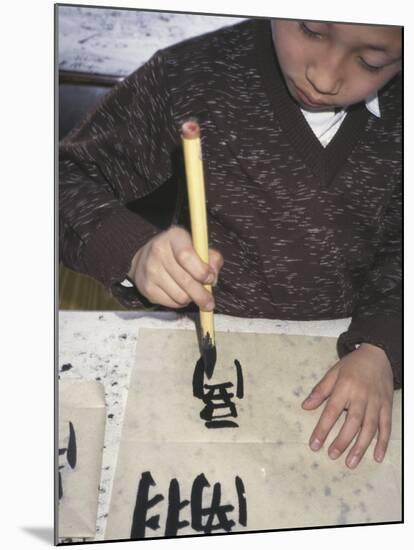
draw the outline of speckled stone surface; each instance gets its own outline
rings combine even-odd
[[[109,496],[121,433],[121,429],[127,394],[130,371],[134,362],[139,326],[153,327],[169,325],[170,321],[149,317],[140,318],[138,314],[129,313],[87,312],[66,311],[59,313],[59,378],[72,381],[89,380],[99,381],[104,385],[107,410],[105,440],[102,465],[102,476],[100,486],[96,537],[98,541],[103,536],[109,502]],[[180,326],[185,320],[173,322],[175,326]],[[166,314],[166,319],[176,317]]]
[[[63,380],[99,380],[104,385],[107,410],[107,417],[98,508],[97,527],[95,540],[103,540],[106,526],[113,480],[115,471],[131,371],[135,361],[137,343],[139,346],[139,332],[141,328],[161,329],[194,330],[194,324],[191,319],[172,313],[104,312],[60,311],[59,316],[59,377]],[[243,319],[219,315],[215,315],[216,331],[255,332],[266,334],[296,334],[322,336],[338,336],[349,325],[349,319],[314,322],[292,322],[257,319]]]
[[[204,15],[176,14],[165,12],[151,12],[140,10],[112,9],[85,7],[59,6],[58,11],[58,56],[60,69],[125,76],[133,71],[150,58],[155,51],[193,36],[205,33],[240,21],[243,19],[224,16],[220,17]]]

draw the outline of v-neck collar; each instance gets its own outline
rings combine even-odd
[[[346,117],[330,143],[324,148],[313,132],[302,113],[299,106],[292,98],[285,84],[274,49],[271,32],[270,19],[259,19],[254,22],[255,46],[255,52],[269,99],[272,103],[275,119],[283,129],[292,145],[304,161],[324,185],[329,185],[357,142],[370,115],[362,102],[348,108]]]

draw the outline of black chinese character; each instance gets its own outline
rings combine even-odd
[[[65,448],[59,448],[58,453],[60,457],[66,455],[67,464],[71,467],[71,470],[75,468],[77,460],[77,453],[76,434],[72,422],[69,421],[69,435],[68,446]],[[63,496],[63,488],[62,481],[61,470],[65,468],[66,464],[62,464],[64,465],[59,465],[59,484],[58,488],[59,492],[59,501]]]
[[[205,406],[199,416],[206,421],[205,426],[209,428],[238,427],[237,423],[231,420],[222,420],[230,417],[237,418],[237,411],[235,403],[232,400],[234,393],[227,391],[233,387],[233,383],[227,382],[216,384],[204,384],[204,379],[205,369],[203,361],[201,357],[196,364],[193,376],[193,395],[204,402]],[[236,388],[236,397],[240,399],[244,397],[244,389],[242,371],[239,361],[235,359],[237,381]]]
[[[180,512],[190,504],[191,520],[191,526],[194,531],[209,534],[214,531],[223,530],[227,532],[231,531],[236,522],[228,516],[233,513],[235,508],[232,504],[221,504],[221,483],[214,483],[211,500],[208,506],[205,506],[206,495],[205,489],[209,488],[210,484],[202,472],[193,481],[190,500],[181,500],[179,483],[175,478],[170,481],[168,496],[168,505],[165,529],[165,536],[176,536],[179,530],[189,526],[190,522],[186,520],[180,520]],[[163,495],[159,493],[150,499],[149,494],[150,487],[157,485],[148,470],[142,474],[138,487],[131,530],[131,538],[135,539],[144,538],[148,528],[156,532],[160,527],[160,514],[155,514],[147,520],[147,513],[149,509],[154,507],[164,499]],[[244,485],[241,477],[235,476],[235,483],[238,500],[238,524],[247,526],[247,508]]]
[[[149,488],[156,485],[149,471],[142,474],[138,487],[135,509],[134,510],[131,534],[131,538],[144,538],[146,526],[153,530],[159,529],[159,514],[152,516],[147,520],[147,511],[165,498],[160,494],[155,495],[152,499],[149,499]]]

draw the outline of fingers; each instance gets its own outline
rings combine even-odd
[[[354,468],[357,466],[364,455],[368,447],[376,434],[378,427],[378,409],[368,407],[364,417],[360,431],[355,443],[346,457],[346,465],[350,468]]]
[[[354,442],[346,458],[345,463],[348,467],[352,469],[356,468],[365,454],[376,434],[378,431],[378,436],[374,451],[374,457],[377,462],[381,462],[385,456],[391,432],[391,422],[392,412],[391,407],[384,405],[380,411],[376,406],[369,405],[365,408],[364,401],[350,404],[346,419],[339,433],[329,447],[328,452],[329,457],[334,460],[343,454],[350,445]],[[326,434],[318,432],[314,437],[322,437]],[[325,426],[322,422],[322,431]]]
[[[151,301],[154,303],[161,304],[167,307],[176,309],[184,307],[191,301],[188,297],[186,299],[179,297],[174,298],[174,292],[170,290],[170,294],[164,291],[164,289],[157,285],[153,285],[149,284],[145,289],[145,296],[151,296]]]
[[[137,287],[144,296],[153,303],[173,308],[180,308],[188,305],[191,301],[190,297],[181,288],[170,276],[164,269],[157,269],[157,265],[149,260],[148,263],[139,271],[135,280]]]
[[[202,310],[210,311],[214,309],[214,299],[211,293],[205,288],[203,284],[199,281],[187,271],[181,267],[182,266],[175,261],[171,261],[166,264],[165,268],[171,279],[175,284],[188,299],[188,303],[193,302],[197,304]],[[201,265],[197,266],[197,262],[193,262],[197,270]],[[205,270],[200,270],[198,271],[205,274]],[[205,279],[210,280],[208,275]]]
[[[171,249],[175,263],[188,273],[190,276],[198,282],[204,284],[212,284],[215,280],[216,274],[212,268],[201,260],[194,250],[192,246],[191,240],[185,244],[181,242],[171,241]]]
[[[209,264],[214,271],[215,273],[215,279],[212,283],[214,287],[217,283],[218,275],[223,266],[224,262],[224,260],[222,254],[218,251],[214,249],[209,249]]]
[[[316,451],[320,449],[323,445],[327,436],[343,411],[346,405],[346,399],[338,396],[334,399],[329,399],[321,416],[310,438],[309,443],[312,450]]]
[[[309,410],[319,407],[321,403],[325,401],[331,394],[337,380],[339,372],[337,365],[333,366],[316,386],[312,390],[310,395],[306,398],[302,404],[302,407]]]
[[[379,426],[377,442],[375,446],[374,453],[374,458],[377,462],[381,462],[384,458],[388,445],[391,433],[392,419],[392,406],[383,406],[380,412],[379,421]]]
[[[302,405],[304,409],[314,409],[327,399],[326,405],[309,440],[310,447],[316,451],[322,447],[329,433],[344,411],[347,413],[343,423],[328,449],[329,458],[336,459],[347,451],[345,463],[349,468],[355,468],[360,462],[378,432],[377,439],[374,450],[374,457],[377,462],[381,462],[385,456],[391,432],[393,385],[391,366],[387,357],[377,353],[376,349],[361,345],[358,349],[342,358],[325,376],[314,389]]]
[[[222,255],[217,251],[209,250],[209,263],[203,262],[193,249],[191,237],[188,232],[181,228],[174,227],[169,230],[157,236],[147,243],[135,256],[131,270],[135,284],[142,294],[151,301],[168,307],[177,308],[183,307],[194,301],[203,311],[211,311],[215,307],[213,295],[204,285],[216,284],[218,274],[223,264]]]
[[[328,449],[328,454],[331,459],[337,459],[349,446],[354,439],[356,435],[360,432],[365,414],[365,402],[357,402],[350,405],[345,421],[339,433]],[[371,438],[375,435],[375,430]]]

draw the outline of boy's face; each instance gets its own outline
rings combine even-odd
[[[368,98],[383,86],[401,70],[401,27],[393,27],[298,21],[274,20],[272,24],[273,40],[280,66],[287,86],[294,99],[306,110],[319,111],[352,105]]]

